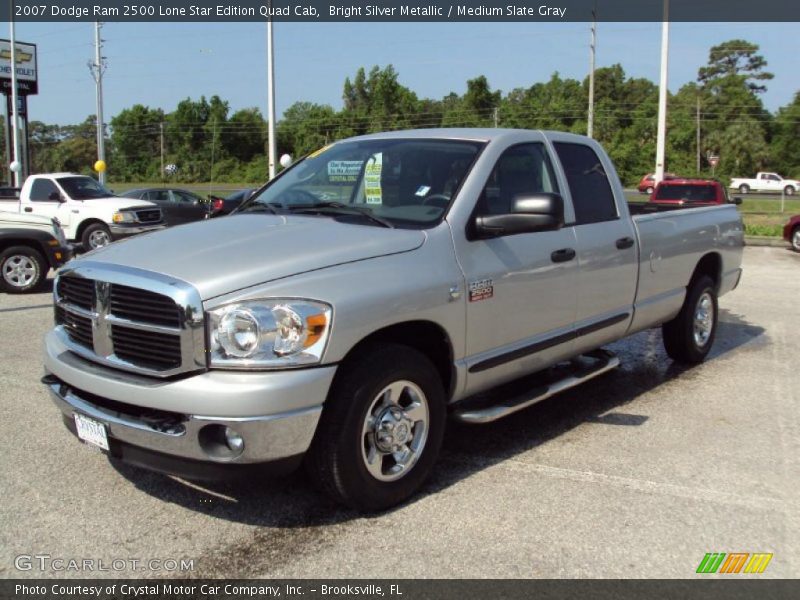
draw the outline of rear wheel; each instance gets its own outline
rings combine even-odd
[[[792,247],[795,251],[800,252],[800,226],[794,228],[792,232],[791,239],[791,243]]]
[[[653,194],[654,188],[653,186],[649,186],[645,189],[645,193],[649,195]]]
[[[743,184],[739,186],[739,189],[740,193],[745,194],[749,193],[750,188],[749,187],[748,185],[744,184]]]
[[[315,438],[307,456],[306,465],[309,474],[337,501],[362,511],[383,510],[402,502],[420,487],[431,471],[441,447],[446,417],[443,385],[436,369],[427,357],[412,348],[394,344],[384,344],[368,347],[343,365],[325,405]]]
[[[99,223],[94,223],[85,228],[81,239],[83,247],[85,251],[93,250],[108,245],[113,241],[109,230],[105,224]]]
[[[9,293],[22,293],[32,291],[38,288],[45,278],[48,270],[47,264],[41,253],[31,247],[23,246],[13,246],[0,253],[0,272],[2,276],[0,283],[3,290]]]
[[[786,186],[784,189],[784,194],[787,196],[793,196],[795,193],[795,188],[792,186]]]
[[[681,311],[675,318],[662,326],[664,346],[668,355],[675,361],[692,364],[703,362],[711,348],[715,338],[718,316],[718,305],[714,281],[705,274],[695,278],[690,285]]]

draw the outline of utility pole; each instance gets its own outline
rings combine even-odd
[[[10,50],[12,99],[11,103],[12,109],[12,141],[13,157],[9,166],[13,174],[13,185],[17,188],[21,187],[20,175],[22,170],[22,161],[20,161],[18,101],[17,75],[16,71],[17,61],[15,34],[15,24],[12,10],[12,15],[10,18]]]
[[[165,172],[164,158],[165,150],[164,127],[164,123],[162,120],[160,123],[160,151],[161,177],[162,181],[164,180]]]
[[[100,31],[102,26],[102,22],[96,21],[95,26],[95,58],[93,62],[89,61],[89,68],[96,85],[96,113],[97,145],[98,161],[105,161],[104,127],[103,112],[102,79],[106,68],[105,57],[102,56],[102,40],[100,36]],[[99,181],[103,186],[106,182],[106,172],[104,169],[99,171]]]
[[[663,0],[662,44],[661,53],[661,66],[659,96],[659,105],[657,138],[656,161],[654,179],[656,184],[663,180],[664,176],[665,164],[666,125],[667,109],[668,60],[669,42],[669,0]]]
[[[696,171],[699,176],[701,167],[701,124],[700,101],[699,93],[696,100]]]
[[[499,124],[498,107],[493,108],[493,120],[494,128],[498,128]]]
[[[591,40],[590,47],[590,62],[589,85],[589,100],[588,113],[587,136],[593,139],[594,119],[594,88],[595,66],[596,42],[596,0],[592,12]]]
[[[274,60],[273,23],[271,16],[267,23],[267,69],[268,91],[268,142],[269,146],[268,155],[268,172],[270,180],[275,177],[276,171],[276,157],[277,149],[275,135],[275,109]]]

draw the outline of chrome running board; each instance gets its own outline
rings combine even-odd
[[[558,379],[538,386],[526,392],[497,400],[489,399],[486,392],[458,403],[454,408],[453,417],[462,422],[473,424],[482,424],[492,422],[517,412],[557,394],[586,382],[619,366],[619,358],[611,352],[601,349],[576,357],[571,364],[573,371]]]

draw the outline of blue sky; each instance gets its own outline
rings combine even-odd
[[[279,23],[275,24],[276,100],[279,113],[295,101],[304,100],[341,107],[342,82],[361,66],[394,64],[402,82],[422,97],[440,98],[452,91],[464,93],[466,79],[485,74],[493,89],[509,90],[547,80],[555,70],[565,77],[584,78],[589,64],[589,23],[318,23]],[[217,94],[230,102],[231,110],[256,106],[266,112],[266,26],[262,23],[108,23],[102,29],[109,66],[104,82],[106,119],[137,102],[171,111],[182,98]],[[86,63],[93,55],[93,23],[17,23],[17,40],[38,44],[41,93],[29,100],[30,119],[62,124],[77,123],[95,111],[94,86]],[[696,78],[697,69],[706,63],[710,46],[729,39],[740,38],[757,43],[775,75],[763,97],[770,111],[788,103],[800,88],[800,40],[796,23],[673,23],[671,29],[669,88],[673,91]],[[628,75],[659,81],[661,23],[598,23],[597,66],[621,63]]]

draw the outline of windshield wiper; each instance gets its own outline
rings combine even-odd
[[[388,228],[395,228],[395,226],[389,221],[373,214],[371,210],[352,205],[349,205],[334,201],[322,202],[315,204],[287,206],[284,208],[291,212],[298,213],[341,214],[347,214],[364,216],[375,223]]]

